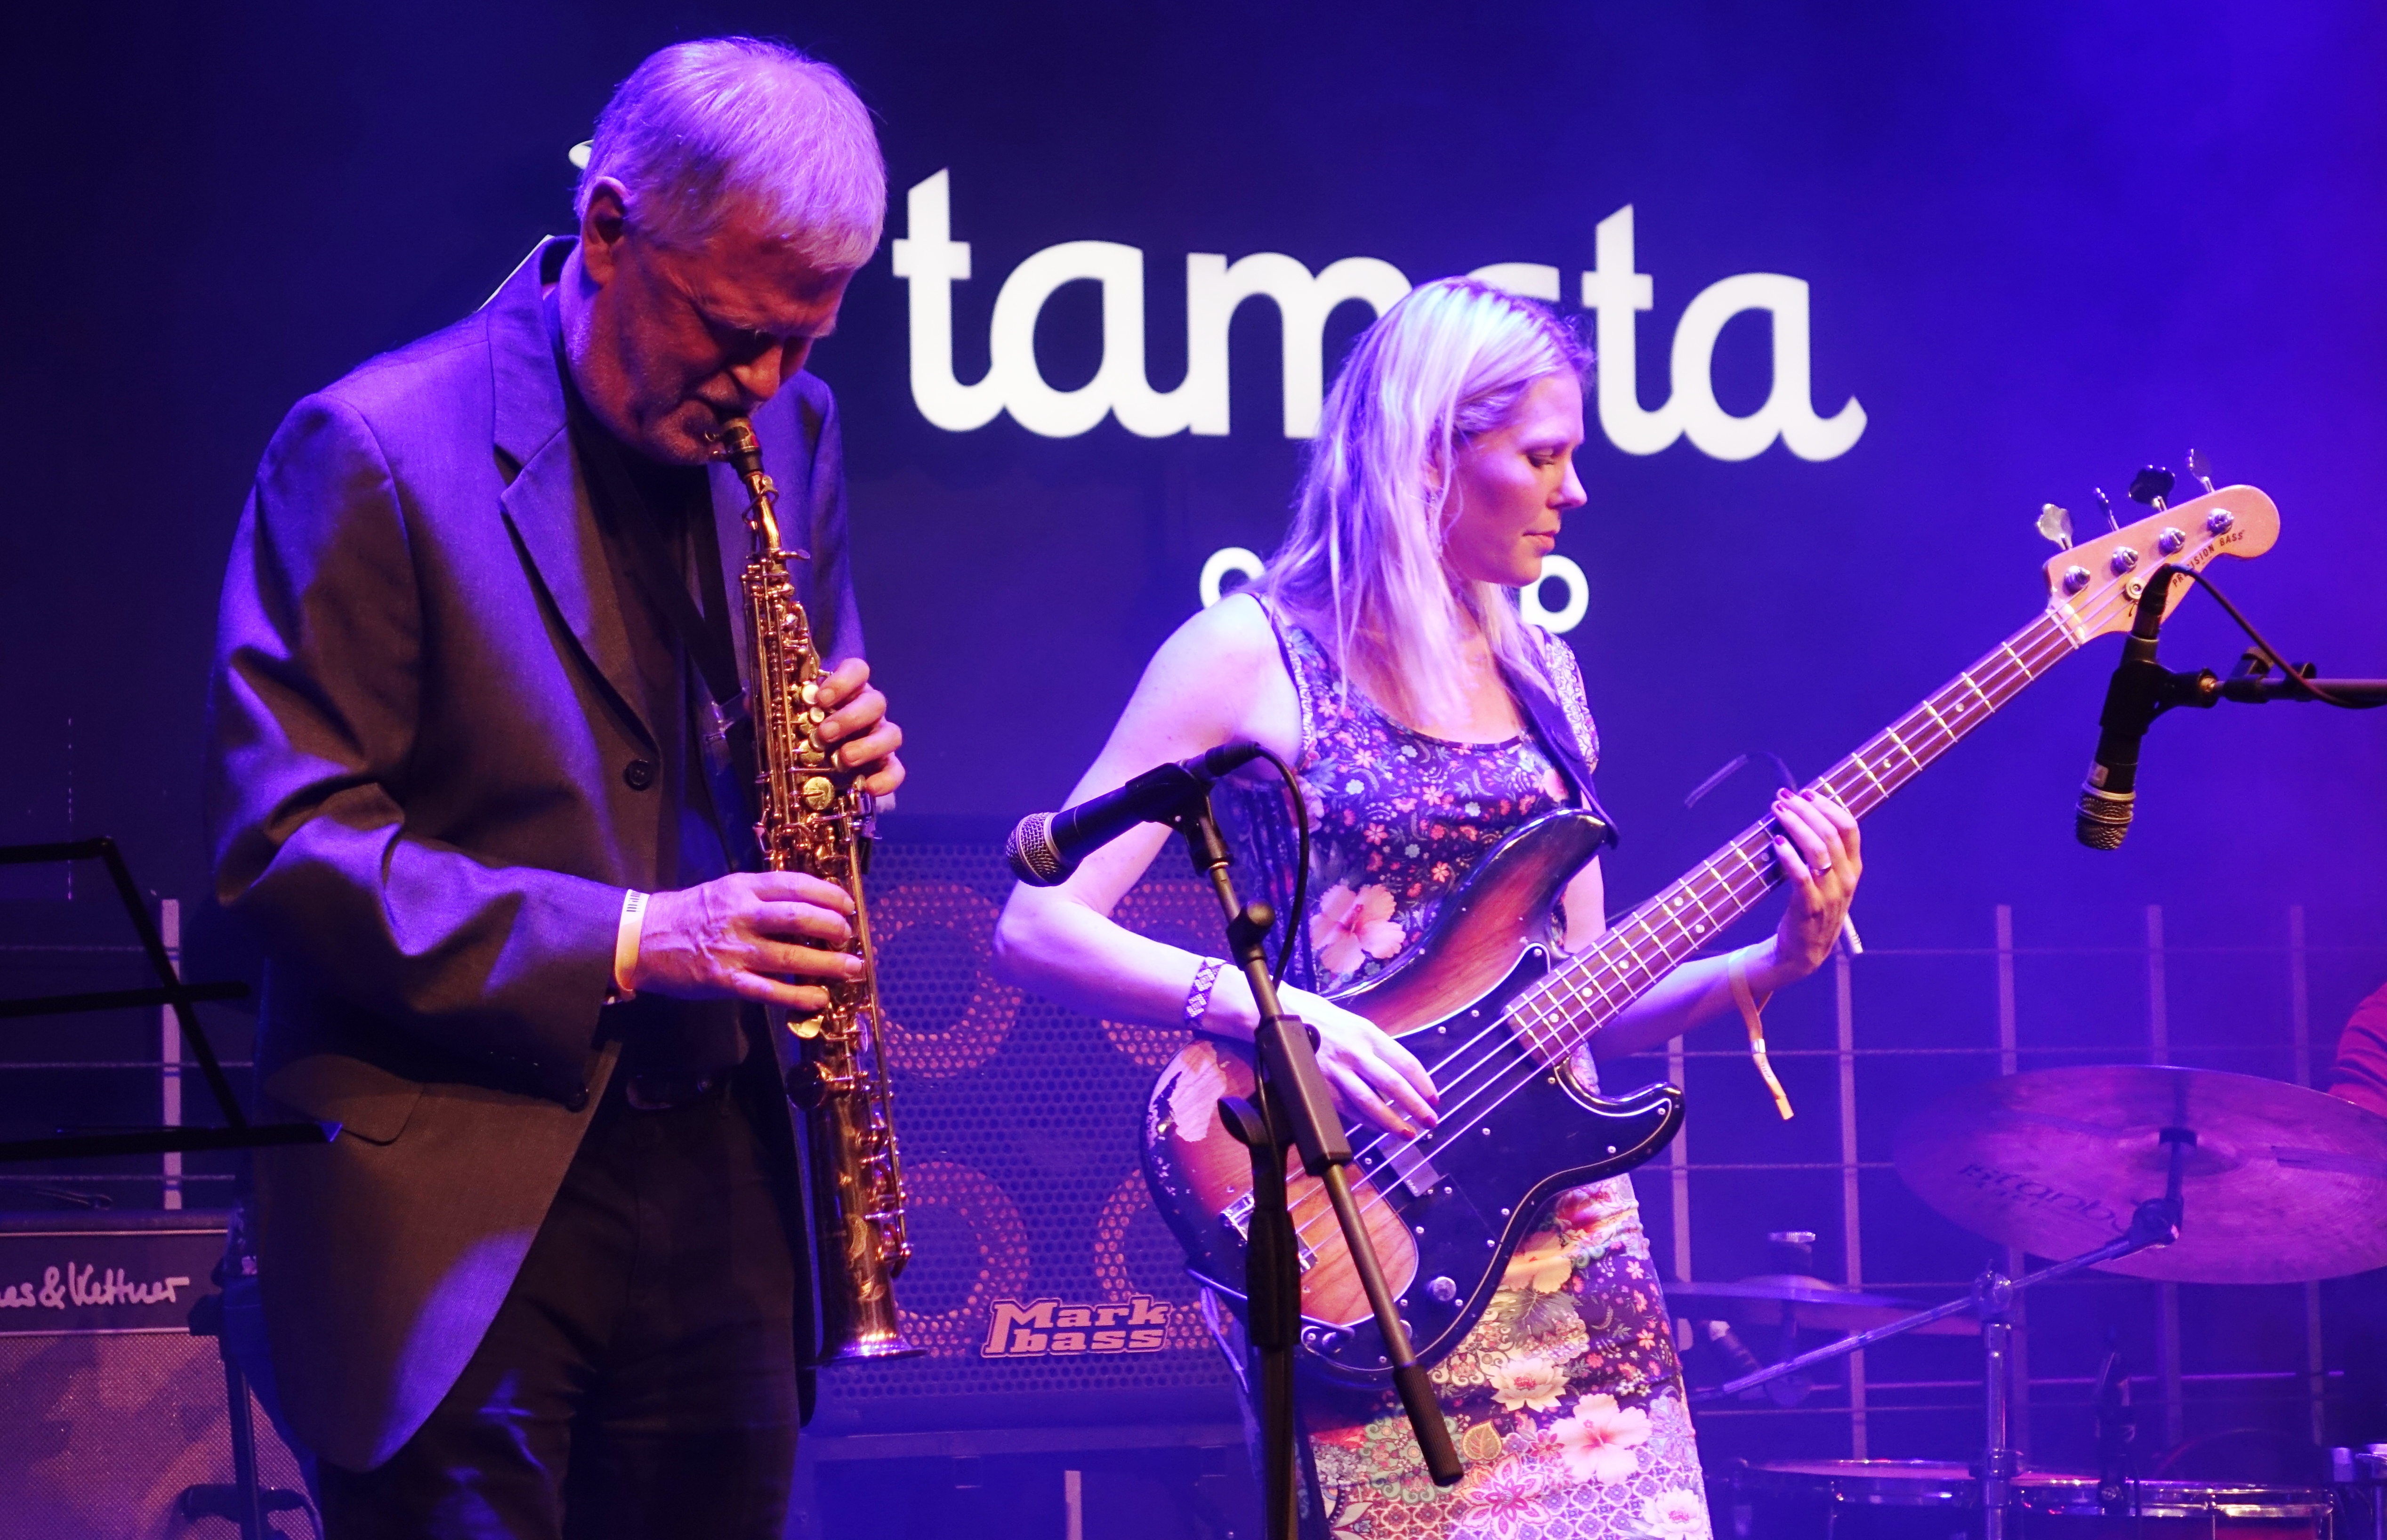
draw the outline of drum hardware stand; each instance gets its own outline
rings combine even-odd
[[[1717,1401],[1969,1310],[1982,1321],[1985,1367],[1984,1445],[1979,1474],[1985,1540],[2006,1540],[2010,1485],[2018,1463],[2011,1445],[2009,1376],[2014,1294],[2141,1251],[2177,1242],[2183,1218],[2182,1188],[2188,1154],[2197,1142],[2193,1130],[2165,1127],[2158,1137],[2169,1154],[2166,1195],[2140,1202],[2126,1233],[2106,1244],[2016,1279],[2009,1279],[1994,1268],[1984,1269],[1971,1294],[1876,1328],[1851,1335],[1694,1395],[1694,1402]]]
[[[2343,1540],[2387,1540],[2387,1444],[2372,1444],[2363,1448],[2340,1447],[2331,1449],[2332,1483],[2338,1489],[2339,1512],[2352,1522]]]
[[[2136,1414],[2131,1399],[2130,1382],[2119,1347],[2113,1348],[2101,1372],[2095,1395],[2099,1459],[2097,1496],[2101,1509],[2111,1518],[2128,1515],[2136,1481],[2129,1447],[2137,1433]]]
[[[1305,1172],[1324,1184],[1380,1331],[1397,1391],[1433,1480],[1446,1488],[1464,1474],[1424,1367],[1418,1362],[1345,1176],[1352,1150],[1316,1061],[1312,1030],[1283,1012],[1269,968],[1265,944],[1276,917],[1269,904],[1239,901],[1228,872],[1231,859],[1204,790],[1170,823],[1185,838],[1195,870],[1209,878],[1226,919],[1231,950],[1252,989],[1261,1016],[1254,1036],[1259,1091],[1253,1100],[1222,1099],[1218,1106],[1223,1125],[1251,1154],[1254,1204],[1246,1243],[1246,1327],[1260,1363],[1259,1406],[1268,1528],[1271,1540],[1295,1540],[1303,1494],[1298,1473],[1295,1408],[1295,1355],[1301,1327],[1299,1241],[1288,1207],[1285,1170],[1288,1151],[1298,1149]]]

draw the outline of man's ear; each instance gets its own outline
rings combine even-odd
[[[621,246],[627,234],[626,190],[616,179],[606,177],[599,179],[592,188],[580,225],[580,264],[593,284],[601,287],[610,283],[618,261]]]

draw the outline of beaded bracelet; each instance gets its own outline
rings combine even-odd
[[[1198,1030],[1207,1011],[1214,988],[1226,964],[1222,958],[1205,957],[1200,963],[1194,976],[1183,1007],[1184,1025],[1189,1029]]]

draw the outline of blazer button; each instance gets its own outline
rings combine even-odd
[[[585,1086],[575,1091],[566,1100],[564,1104],[569,1111],[575,1114],[583,1110],[589,1101],[589,1095]]]
[[[625,765],[622,774],[623,780],[633,790],[642,791],[650,788],[656,779],[657,768],[653,763],[643,759],[633,759]]]

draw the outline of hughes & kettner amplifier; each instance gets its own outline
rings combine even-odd
[[[0,1442],[0,1540],[53,1540],[58,1536],[144,1536],[222,1531],[218,1521],[192,1530],[179,1508],[185,1490],[227,1484],[233,1471],[227,1384],[215,1337],[191,1334],[192,1309],[219,1293],[210,1276],[224,1249],[226,1217],[221,1211],[182,1211],[0,1214],[0,1419],[12,1432]],[[251,1401],[261,1483],[292,1493],[303,1486],[298,1466]],[[291,1534],[305,1533],[302,1516],[276,1515]]]

